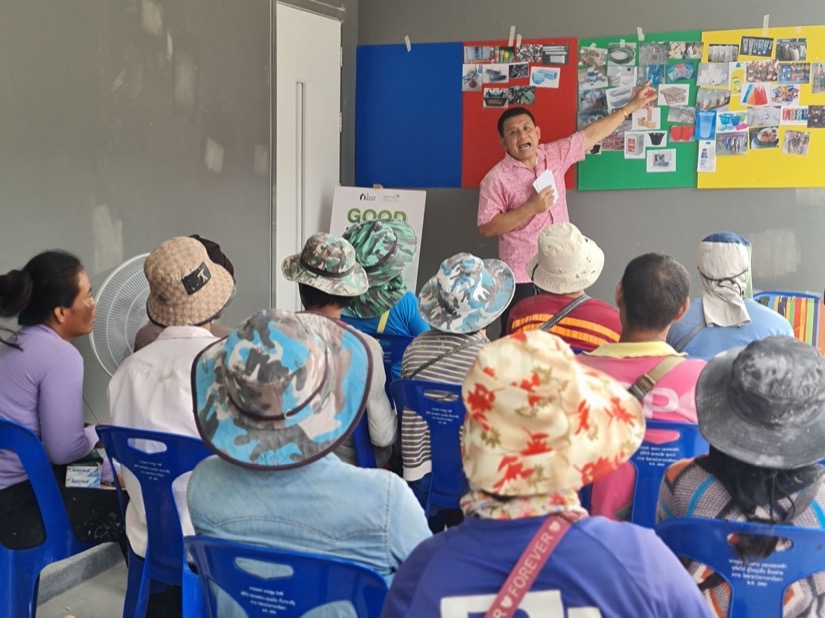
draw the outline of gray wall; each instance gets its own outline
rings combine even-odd
[[[701,191],[693,189],[593,192],[568,191],[570,219],[599,243],[606,253],[606,265],[600,281],[591,288],[591,294],[612,301],[613,291],[628,259],[653,249],[669,252],[694,272],[697,241],[714,230],[731,229],[748,237],[754,245],[754,275],[757,288],[823,291],[825,280],[819,269],[825,258],[825,245],[819,240],[825,217],[825,190],[751,190]],[[771,26],[790,26],[825,23],[825,8],[821,0],[796,0],[778,5],[771,0],[695,0],[691,2],[630,0],[626,2],[587,1],[567,3],[530,0],[503,3],[496,0],[416,0],[361,0],[359,10],[359,44],[402,44],[405,34],[415,43],[507,39],[512,24],[524,38],[564,36],[580,37],[635,33],[638,25],[648,32],[691,29],[712,30],[762,26],[762,14],[771,13]],[[486,256],[496,256],[496,241],[481,241],[475,227],[478,191],[457,189],[428,191],[419,282],[434,272],[440,260],[462,249]],[[694,277],[693,293],[700,291],[698,278]]]
[[[0,0],[0,78],[4,87],[0,105],[0,273],[23,265],[31,256],[46,248],[63,248],[81,257],[96,287],[124,259],[148,251],[171,235],[197,233],[219,241],[236,268],[238,294],[222,320],[229,325],[270,304],[271,239],[271,158],[255,170],[255,144],[270,148],[272,107],[270,92],[274,51],[270,27],[271,0],[108,0]],[[342,97],[345,133],[342,142],[342,180],[351,184],[354,174],[354,59],[357,30],[357,0],[296,0],[292,3],[342,19],[345,50],[344,81],[351,84]],[[75,342],[86,360],[86,398],[91,422],[109,417],[105,394],[108,378],[94,358],[86,337]],[[176,78],[186,66],[196,66],[194,100],[175,96]],[[210,140],[224,149],[221,171],[210,171],[203,160]]]

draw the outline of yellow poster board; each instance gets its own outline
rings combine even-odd
[[[825,26],[763,28],[703,32],[703,63],[731,61],[734,45],[738,54],[737,62],[728,65],[729,82],[717,86],[708,82],[708,92],[702,102],[697,101],[697,136],[700,132],[699,113],[702,106],[714,107],[724,102],[726,85],[730,91],[730,101],[727,109],[717,110],[718,119],[715,127],[716,167],[715,172],[699,172],[698,178],[699,189],[825,187],[825,114],[820,128],[815,128],[821,110],[816,110],[813,124],[810,113],[799,109],[811,106],[825,106],[825,63],[825,46]],[[748,102],[756,104],[752,109],[759,109],[767,99],[768,105],[751,115],[754,126],[748,125]],[[803,83],[807,62],[810,71],[808,83]],[[777,111],[768,107],[779,108],[779,125],[774,127]],[[815,83],[821,92],[813,93]],[[749,68],[751,62],[761,63]],[[719,65],[719,75],[725,72]],[[798,97],[797,103],[788,103]]]

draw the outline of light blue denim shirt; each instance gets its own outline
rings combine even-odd
[[[343,462],[332,453],[315,462],[292,470],[270,471],[247,469],[213,456],[200,463],[193,472],[188,485],[188,501],[191,519],[197,534],[241,542],[276,547],[287,550],[330,555],[360,563],[375,570],[390,583],[399,566],[420,542],[431,536],[423,510],[406,483],[387,470],[358,468]]]

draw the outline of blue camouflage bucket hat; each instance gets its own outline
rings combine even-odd
[[[419,295],[419,313],[436,330],[453,333],[471,333],[482,329],[499,317],[512,300],[515,289],[514,275],[509,267],[502,261],[495,259],[481,259],[469,253],[460,253],[441,262],[438,273],[424,285]]]
[[[222,339],[205,348],[194,361],[192,371],[192,389],[197,427],[205,443],[219,456],[233,463],[250,468],[275,470],[298,467],[315,461],[333,450],[349,436],[364,410],[372,372],[370,355],[366,344],[357,331],[339,322],[318,316],[329,323],[326,328],[309,330],[295,314],[282,310],[268,309],[251,316]]]

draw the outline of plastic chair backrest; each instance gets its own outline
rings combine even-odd
[[[0,584],[4,591],[0,596],[0,616],[35,616],[40,573],[45,566],[90,548],[92,544],[79,541],[73,533],[59,488],[49,460],[38,436],[27,428],[15,422],[0,419],[0,450],[8,449],[16,453],[30,481],[40,509],[46,536],[44,543],[31,548],[18,550],[8,549],[0,543]]]
[[[186,565],[185,552],[180,520],[172,488],[173,482],[184,473],[191,472],[198,463],[212,454],[201,440],[187,436],[108,425],[98,425],[97,431],[109,457],[116,460],[137,478],[145,506],[148,539],[146,556],[142,559],[130,551],[129,568],[129,580],[123,615],[144,615],[151,582],[184,586],[184,604],[187,605],[185,577],[195,578]],[[157,452],[146,452],[140,448],[140,443],[133,444],[132,440],[162,443],[167,450]],[[122,509],[125,503],[120,486],[116,483]],[[138,578],[137,569],[141,569]]]
[[[356,454],[357,466],[363,468],[377,468],[377,463],[373,446],[370,437],[367,413],[365,411],[354,429],[352,435]]]
[[[249,618],[275,615],[285,618],[301,616],[315,607],[338,601],[350,601],[359,617],[379,617],[387,591],[387,586],[383,578],[372,569],[347,561],[331,557],[292,552],[199,536],[188,536],[185,545],[194,557],[204,594],[208,599],[209,616],[218,618],[218,604],[211,582],[229,595],[246,611]]]
[[[808,577],[818,572],[825,572],[825,530],[745,522],[698,518],[676,518],[663,521],[656,526],[655,532],[677,556],[690,558],[713,569],[731,585],[732,592],[730,617],[737,618],[757,616],[779,618],[783,617],[783,601],[786,588],[794,582]],[[753,534],[791,539],[793,546],[786,550],[775,551],[770,557],[744,563],[727,540],[730,534]]]
[[[374,335],[382,347],[383,355],[383,361],[388,384],[394,379],[400,378],[400,366],[406,349],[412,341],[413,337],[401,335],[382,334]],[[393,373],[393,366],[399,367],[399,371]]]
[[[412,410],[426,421],[430,435],[430,449],[432,465],[432,475],[429,494],[426,502],[423,506],[428,517],[434,513],[435,507],[450,508],[457,508],[461,497],[465,494],[467,484],[462,465],[460,447],[460,431],[464,421],[465,409],[461,394],[461,385],[427,381],[402,379],[394,381],[391,388],[397,411],[406,407]]]
[[[630,460],[636,469],[636,479],[633,497],[631,519],[633,523],[650,528],[654,528],[659,493],[661,482],[667,467],[679,460],[694,457],[708,452],[708,442],[702,437],[696,424],[647,419],[645,440]],[[667,434],[677,434],[671,437]]]
[[[822,297],[814,294],[785,291],[764,291],[754,294],[754,300],[772,309],[787,319],[792,326],[795,338],[815,346],[822,352],[825,348],[820,338],[823,334],[821,330],[821,313],[823,305]]]

